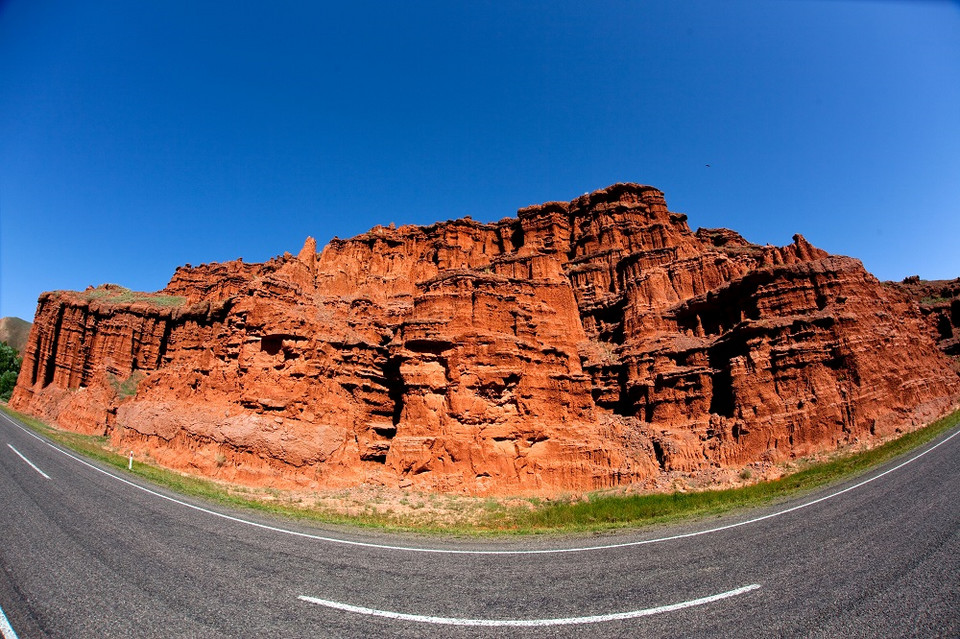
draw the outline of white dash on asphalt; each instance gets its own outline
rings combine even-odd
[[[44,477],[48,479],[52,479],[51,478],[22,454],[14,447],[8,443],[8,447],[16,454],[25,462],[37,472]]]
[[[0,609],[0,634],[5,639],[18,639],[18,637],[11,625],[1,606]]]
[[[539,627],[599,623],[633,619],[703,605],[749,592],[760,588],[760,584],[751,584],[732,590],[696,599],[650,608],[610,614],[561,618],[533,619],[476,619],[443,617],[402,613],[357,606],[305,596],[298,597],[303,601],[348,612],[397,620],[440,625],[500,627]]]

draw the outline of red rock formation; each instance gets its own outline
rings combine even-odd
[[[940,349],[945,353],[953,357],[955,370],[960,371],[960,277],[953,280],[922,280],[917,276],[911,276],[900,282],[884,282],[886,286],[899,290],[916,302],[921,313],[927,322],[929,333],[937,342]]]
[[[351,239],[331,241],[318,256],[312,237],[296,257],[286,254],[261,265],[236,262],[179,268],[164,291],[140,295],[115,287],[43,294],[12,405],[78,430],[109,434],[115,444],[148,452],[162,463],[235,481],[330,487],[371,483],[478,494],[546,493],[607,487],[650,479],[665,471],[691,471],[790,458],[913,427],[955,406],[960,380],[931,339],[916,306],[897,290],[882,286],[854,259],[829,256],[797,235],[788,247],[756,246],[724,228],[689,231],[685,215],[668,212],[662,193],[651,187],[621,183],[574,200],[528,207],[495,224],[457,220],[425,227],[377,228]]]

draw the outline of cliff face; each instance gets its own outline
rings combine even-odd
[[[330,487],[369,483],[478,494],[539,493],[591,489],[647,480],[667,471],[691,471],[780,460],[914,427],[950,409],[960,393],[960,379],[932,340],[915,303],[893,288],[881,286],[855,259],[827,255],[797,235],[788,247],[758,246],[723,228],[690,231],[684,215],[669,212],[660,190],[620,183],[572,201],[529,207],[493,225],[460,219],[425,227],[377,228],[349,240],[334,239],[320,254],[310,238],[297,257],[287,254],[263,264],[228,263],[179,268],[164,291],[140,295],[115,287],[42,295],[12,405],[78,430],[108,434],[115,444],[150,454],[164,464],[236,481]]]
[[[900,282],[885,282],[884,284],[905,294],[919,304],[921,315],[925,318],[929,333],[943,352],[953,358],[955,370],[960,371],[960,277],[953,280],[922,280],[917,276],[911,276]]]

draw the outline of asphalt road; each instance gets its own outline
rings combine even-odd
[[[62,451],[0,414],[0,607],[0,635],[5,637],[234,637],[960,637],[960,429],[949,432],[931,444],[869,474],[786,503],[717,518],[617,534],[482,541],[368,533],[239,513],[182,498],[115,470],[106,471]]]

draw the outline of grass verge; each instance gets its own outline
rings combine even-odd
[[[0,403],[0,409],[37,433],[83,456],[119,470],[142,478],[185,496],[194,497],[236,508],[270,513],[296,518],[306,518],[325,522],[384,527],[388,527],[391,523],[388,519],[379,517],[345,517],[326,512],[316,512],[283,503],[247,497],[228,486],[214,481],[184,474],[141,461],[135,461],[132,470],[128,470],[129,458],[110,449],[108,437],[82,434],[55,428],[34,417],[16,411]],[[273,494],[280,491],[268,491]]]
[[[420,524],[387,512],[368,511],[347,515],[327,509],[305,506],[292,497],[284,499],[284,492],[268,489],[257,494],[248,490],[180,473],[137,461],[131,471],[127,470],[128,458],[110,449],[108,439],[54,428],[33,417],[19,413],[0,403],[0,409],[42,435],[80,454],[187,496],[196,497],[231,507],[314,521],[410,532],[459,534],[581,532],[640,526],[677,520],[685,517],[711,515],[742,508],[758,506],[789,497],[862,473],[924,444],[960,424],[960,410],[918,430],[869,450],[835,458],[774,480],[731,489],[631,495],[593,493],[578,499],[572,498],[548,501],[523,499],[523,506],[496,500],[475,500],[479,514],[470,525],[462,521]]]
[[[756,506],[811,490],[839,480],[855,476],[922,445],[960,424],[960,410],[949,415],[921,429],[906,434],[872,449],[819,463],[772,481],[765,481],[742,487],[728,489],[621,496],[617,495],[598,495],[588,500],[574,503],[550,503],[536,509],[514,515],[510,524],[521,529],[589,530],[667,521],[687,516],[716,514],[739,508]]]

